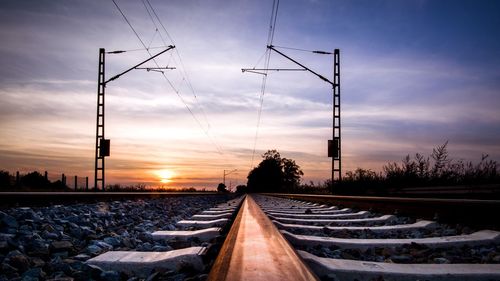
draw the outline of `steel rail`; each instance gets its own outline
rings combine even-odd
[[[255,202],[250,194],[245,199],[214,264],[208,277],[209,281],[263,280],[267,281],[282,280],[319,280],[317,278],[275,226]]]

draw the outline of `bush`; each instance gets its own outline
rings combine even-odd
[[[25,175],[20,178],[20,183],[22,187],[32,188],[39,189],[48,188],[52,185],[51,184],[43,175],[38,172],[34,171],[36,172],[32,172]]]
[[[500,183],[500,176],[498,162],[488,159],[489,155],[482,155],[481,160],[478,164],[461,160],[455,161],[450,157],[447,149],[448,141],[445,143],[433,149],[432,153],[428,158],[418,153],[413,156],[407,155],[402,159],[401,163],[391,162],[383,166],[381,174],[373,171],[359,168],[354,171],[348,171],[341,182],[335,184],[333,192],[339,194],[373,194],[382,195],[386,193],[391,189],[396,189],[408,187],[442,186],[474,184],[475,185]],[[331,187],[331,180],[325,181],[325,187]]]

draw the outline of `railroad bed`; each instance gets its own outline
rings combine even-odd
[[[255,200],[316,275],[325,280],[500,280],[500,232],[488,230],[475,230],[465,227],[455,227],[426,220],[415,220],[410,218],[351,209],[267,196],[254,196]],[[490,219],[495,219],[493,213]]]
[[[500,232],[487,230],[476,231],[465,227],[452,227],[432,221],[416,220],[409,218],[307,202],[260,195],[253,195],[247,197],[209,276],[209,280],[334,280],[500,280]]]
[[[82,199],[78,196],[65,195],[64,205],[51,205],[46,201],[37,199],[37,206],[6,208],[0,209],[0,280],[186,280],[202,280],[207,273],[232,219],[232,215],[236,213],[243,198],[230,194],[208,194],[161,194],[153,197],[144,195],[138,199],[129,194],[125,198],[135,198],[130,201],[116,194],[95,195],[83,201],[97,200],[97,203],[73,203]],[[51,198],[46,194],[42,194],[43,198]],[[37,194],[28,194],[31,198]]]
[[[207,276],[195,274],[208,270],[212,261],[212,255],[216,254],[218,248],[211,252],[212,243],[217,243],[216,241],[224,232],[224,227],[228,227],[236,215],[245,196],[241,196],[223,203],[194,215],[188,219],[180,220],[175,224],[182,230],[165,230],[155,231],[151,235],[154,240],[164,241],[176,248],[169,251],[109,251],[91,259],[87,260],[87,264],[106,271],[117,272],[130,276],[141,278],[154,279],[154,274],[162,275],[166,280],[188,278],[203,279]],[[188,273],[184,276],[170,276],[176,273]]]
[[[9,214],[1,212],[0,257],[3,261],[0,280],[67,278],[63,280],[253,280],[447,280],[500,280],[500,232],[444,224],[430,220],[422,220],[396,215],[264,195],[257,194],[232,198],[221,196],[117,201],[73,206],[52,206],[48,215],[41,209],[17,208]]]

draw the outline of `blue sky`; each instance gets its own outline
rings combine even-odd
[[[351,170],[360,167],[378,170],[388,161],[399,161],[404,155],[418,152],[428,155],[434,147],[448,140],[452,158],[478,161],[484,152],[495,160],[500,160],[500,30],[500,1],[361,1],[281,0],[274,40],[274,45],[313,50],[341,50],[341,78],[344,169]],[[167,52],[157,62],[179,68],[166,72],[173,89],[160,74],[138,70],[108,84],[106,91],[107,136],[112,142],[112,155],[107,162],[109,183],[154,183],[156,170],[174,171],[173,183],[182,186],[214,186],[222,180],[223,170],[239,169],[229,179],[233,185],[245,183],[251,162],[260,96],[261,76],[242,72],[241,68],[255,66],[265,51],[272,1],[163,1],[149,0],[174,41],[178,52]],[[93,176],[93,166],[98,48],[136,50],[142,46],[111,1],[7,1],[0,2],[0,127],[0,169],[12,171],[47,170],[51,172]],[[286,157],[295,159],[305,172],[304,181],[322,181],[329,177],[330,161],[326,156],[326,141],[331,135],[331,89],[327,84],[307,72],[269,74],[257,144],[257,157],[268,149],[276,148]],[[161,29],[157,33],[142,1],[116,1],[145,43],[151,46],[163,46],[160,33],[168,44],[173,44]],[[332,57],[291,50],[282,51],[327,77],[332,76]],[[108,78],[148,57],[145,50],[107,56],[106,69]],[[289,62],[273,53],[270,65],[274,67],[292,67]],[[186,81],[186,76],[191,82],[194,92]],[[189,113],[183,100],[194,114]]]

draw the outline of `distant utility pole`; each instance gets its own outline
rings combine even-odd
[[[237,169],[233,169],[235,170],[224,170],[223,173],[223,183],[225,187],[225,182],[226,176],[237,171]]]
[[[322,80],[328,83],[332,86],[333,96],[333,106],[332,110],[333,114],[332,133],[332,139],[328,141],[328,157],[332,157],[332,163],[331,176],[332,188],[335,181],[341,181],[341,120],[340,116],[341,112],[340,107],[340,53],[339,49],[335,49],[333,53],[322,51],[309,51],[313,53],[318,54],[334,55],[333,81],[331,81],[325,77],[319,74],[278,50],[272,45],[267,46],[267,48],[275,52],[301,67],[296,69],[284,68],[273,69],[269,68],[265,69],[258,69],[254,68],[248,69],[242,69],[242,72],[250,72],[267,75],[264,71],[307,71],[313,74]]]
[[[161,67],[156,68],[152,67],[146,68],[140,68],[140,66],[147,62],[172,49],[176,47],[171,45],[163,51],[145,60],[115,76],[105,81],[105,55],[106,53],[104,48],[99,49],[98,81],[97,98],[97,110],[96,133],[95,156],[95,178],[94,186],[95,190],[98,190],[98,184],[100,181],[103,192],[105,189],[105,157],[110,156],[110,140],[105,138],[105,88],[108,82],[115,80],[124,74],[135,69],[146,69],[149,71],[159,69],[174,69]],[[112,52],[107,52],[107,54],[119,54],[127,51],[114,51]]]

